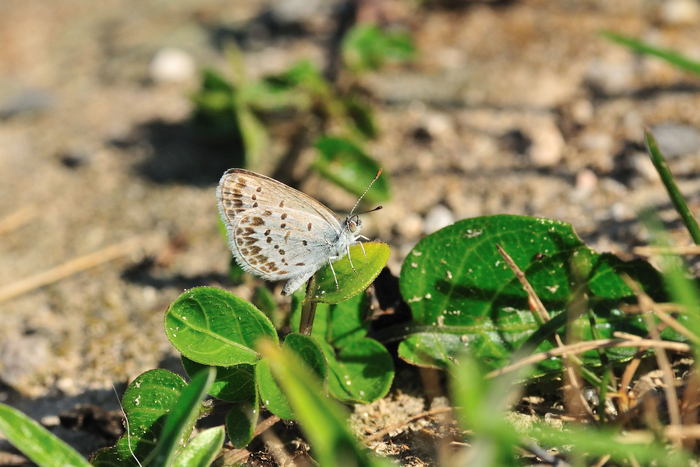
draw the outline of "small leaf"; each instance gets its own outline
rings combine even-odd
[[[254,406],[247,404],[238,404],[233,406],[228,413],[226,417],[226,430],[229,438],[234,447],[241,449],[246,447],[253,438],[259,415],[259,408],[257,402]]]
[[[258,354],[253,349],[257,340],[263,336],[276,340],[277,334],[270,320],[261,312],[249,303],[224,290],[207,287],[198,287],[184,293],[170,305],[165,318],[165,330],[168,338],[175,348],[188,358],[196,362],[209,365],[230,366],[245,363],[254,364],[258,359]]]
[[[174,461],[173,467],[209,467],[220,452],[225,438],[224,426],[218,426],[202,431],[191,440],[187,444]]]
[[[235,107],[239,132],[240,132],[243,143],[245,156],[245,167],[256,169],[268,151],[269,147],[269,140],[267,132],[264,126],[254,114],[246,107],[238,102]]]
[[[159,438],[166,416],[176,405],[180,395],[186,384],[181,377],[169,371],[161,369],[154,369],[141,374],[129,385],[122,398],[122,406],[126,415],[128,431],[119,439],[114,447],[105,450],[99,451],[91,461],[93,465],[108,466],[116,465],[123,466],[137,466],[133,454],[142,461],[151,453]]]
[[[261,360],[256,367],[256,383],[260,397],[260,403],[266,407],[271,412],[281,418],[289,420],[294,419],[295,417],[291,407],[284,394],[279,387],[273,376],[268,364],[265,360]]]
[[[362,194],[380,169],[379,164],[355,144],[343,138],[325,136],[318,139],[315,144],[318,154],[313,166],[323,176],[350,192],[358,196]],[[366,201],[374,203],[388,200],[390,196],[389,183],[386,174],[382,174],[365,196]]]
[[[350,69],[355,71],[376,70],[388,61],[402,61],[411,59],[415,52],[410,35],[404,32],[387,32],[374,25],[361,25],[356,26],[348,33],[343,41],[342,48],[343,57],[346,64]]]
[[[257,365],[256,372],[256,380],[260,394],[261,403],[267,407],[270,411],[281,418],[288,419],[294,418],[294,414],[289,403],[284,395],[277,382],[273,377],[267,362],[262,361]],[[316,341],[309,337],[297,333],[293,333],[286,336],[283,347],[290,350],[307,364],[319,378],[324,379],[327,372],[327,364],[324,354]]]
[[[229,402],[246,402],[251,403],[256,400],[255,386],[254,365],[244,364],[227,367],[217,367],[217,372],[215,381],[209,389],[209,394],[214,397]],[[184,369],[191,378],[200,371],[206,368],[208,365],[203,365],[188,359],[183,356],[181,358]]]
[[[188,437],[200,412],[201,404],[216,376],[216,371],[214,367],[209,367],[204,370],[200,371],[181,392],[180,396],[174,406],[169,412],[165,421],[156,446],[144,463],[152,463],[156,465],[170,465],[174,458],[180,446]]]
[[[342,347],[336,353],[330,345],[324,342],[319,342],[328,362],[329,375],[328,380],[328,387],[331,394],[338,399],[346,402],[371,403],[385,396],[389,391],[394,375],[394,366],[392,357],[382,344],[372,338],[359,338],[348,342]]]
[[[326,303],[338,303],[344,301],[365,290],[375,279],[387,263],[390,253],[388,245],[377,242],[368,242],[361,245],[357,244],[350,247],[350,253],[355,270],[351,266],[347,255],[341,259],[332,263],[338,282],[337,288],[331,269],[327,266],[316,273],[316,282],[315,287],[311,294],[314,300]],[[361,248],[364,247],[365,254]]]
[[[270,342],[261,342],[260,350],[273,369],[290,401],[305,433],[312,447],[312,451],[319,465],[327,466],[340,465],[359,465],[371,467],[387,464],[368,453],[353,436],[346,424],[348,414],[344,408],[324,395],[321,382],[315,373],[304,365],[293,353]]]
[[[364,138],[372,139],[377,137],[379,132],[371,106],[368,102],[357,95],[352,95],[343,100],[343,104],[347,115],[352,122],[354,126]]]
[[[279,310],[273,293],[267,287],[260,285],[255,287],[251,301],[256,307],[268,316],[275,326],[275,327],[279,327],[283,324],[282,321],[286,318]]]
[[[0,431],[13,446],[38,465],[49,466],[91,466],[88,462],[76,451],[67,444],[44,428],[36,422],[21,412],[5,404],[0,403]]]

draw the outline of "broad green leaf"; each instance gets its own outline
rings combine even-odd
[[[281,418],[288,419],[294,418],[294,414],[276,379],[274,379],[267,362],[261,360],[256,367],[256,380],[260,396],[261,403],[267,407],[270,411]],[[311,338],[297,333],[293,333],[286,336],[282,347],[290,350],[302,360],[319,378],[324,379],[327,372],[327,366],[326,359],[318,343]]]
[[[375,25],[359,24],[349,31],[343,41],[342,48],[343,57],[347,67],[354,71],[376,70],[389,61],[403,61],[411,59],[415,52],[410,35],[405,32],[384,31]]]
[[[275,375],[279,380],[312,447],[312,453],[320,466],[347,466],[352,465],[371,466],[388,465],[384,462],[370,455],[353,436],[347,425],[348,413],[344,408],[325,395],[321,381],[315,373],[301,362],[297,356],[287,349],[282,348],[268,341],[261,343],[260,350],[274,370]]]
[[[0,433],[16,448],[35,463],[41,466],[61,466],[65,465],[76,466],[91,466],[78,452],[23,413],[5,404],[0,403]]]
[[[208,367],[198,373],[182,391],[174,406],[169,412],[165,421],[156,446],[144,463],[160,466],[167,466],[171,464],[181,446],[189,436],[200,413],[201,404],[216,376],[216,368]]]
[[[224,290],[207,287],[198,287],[184,293],[170,305],[165,317],[165,330],[168,338],[175,348],[188,358],[202,364],[221,366],[231,366],[245,363],[252,364],[258,360],[258,355],[254,348],[256,342],[261,336],[277,340],[276,331],[268,318],[248,302]]]
[[[350,261],[347,255],[341,259],[332,263],[338,283],[337,288],[330,266],[327,266],[316,273],[315,287],[310,295],[317,301],[331,304],[342,302],[362,292],[371,284],[387,263],[390,253],[388,245],[377,242],[368,242],[361,245],[357,244],[350,247],[350,254],[354,268],[351,267]]]
[[[234,447],[241,449],[246,447],[253,438],[260,411],[257,402],[254,406],[250,404],[236,404],[230,409],[226,416],[226,430],[229,438]]]
[[[622,303],[636,302],[636,298],[619,275],[622,271],[634,278],[655,298],[662,299],[663,293],[658,273],[647,263],[640,261],[624,262],[609,254],[599,254],[586,247],[566,223],[544,219],[505,215],[462,220],[421,240],[406,258],[401,270],[400,291],[412,310],[413,323],[408,330],[409,335],[399,346],[400,357],[416,365],[443,367],[464,349],[468,349],[473,356],[493,368],[506,364],[512,354],[538,327],[529,308],[527,294],[496,249],[496,244],[501,245],[523,272],[553,318],[566,310],[575,286],[586,286],[589,307],[595,314],[595,332],[602,337],[610,337],[615,330],[642,335],[646,333],[642,317],[626,315],[618,309]],[[633,349],[617,348],[606,350],[607,357],[614,361],[632,356]],[[583,340],[595,337],[586,316],[573,324],[582,328]],[[547,360],[538,366],[539,371],[561,368],[558,360]],[[582,355],[585,363],[599,364],[599,353],[590,352]],[[540,343],[539,352],[551,348],[551,342]]]
[[[225,438],[225,431],[223,426],[218,426],[202,431],[190,440],[174,461],[173,467],[209,467],[220,452]]]
[[[92,465],[103,466],[137,466],[134,455],[143,462],[158,442],[165,420],[166,415],[176,406],[182,390],[186,387],[185,381],[179,376],[169,371],[161,369],[154,369],[141,374],[129,385],[122,398],[122,406],[127,418],[127,432],[119,439],[114,447],[99,452],[91,461]]]
[[[358,196],[364,192],[379,170],[379,164],[354,143],[347,139],[336,137],[325,136],[318,139],[315,144],[317,151],[317,157],[313,166],[321,175],[350,192]],[[365,196],[366,201],[374,203],[388,200],[390,196],[389,183],[386,174],[382,174],[375,182]]]
[[[326,342],[319,342],[328,362],[328,389],[333,396],[342,401],[364,403],[370,403],[385,396],[390,389],[394,374],[394,366],[392,357],[383,345],[371,338],[360,338],[348,341],[336,351]]]
[[[209,394],[214,397],[229,402],[246,402],[251,403],[256,400],[255,378],[254,374],[255,366],[247,364],[242,364],[229,367],[216,367],[217,371],[216,378],[209,390]],[[191,378],[200,371],[206,368],[208,365],[203,365],[188,359],[183,356],[181,358],[184,369]]]
[[[257,308],[268,316],[273,323],[273,325],[277,328],[281,327],[286,316],[278,308],[277,302],[273,293],[267,287],[260,285],[255,287],[251,301]]]

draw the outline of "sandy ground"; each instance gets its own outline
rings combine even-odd
[[[119,242],[130,241],[117,259],[0,303],[0,398],[26,411],[86,453],[104,441],[98,435],[58,428],[56,415],[83,402],[116,409],[112,386],[157,366],[178,370],[178,361],[162,330],[163,310],[184,289],[198,285],[224,286],[247,298],[250,286],[234,288],[225,279],[230,255],[216,227],[215,184],[232,159],[226,151],[203,147],[186,124],[199,77],[193,73],[174,83],[155,81],[148,67],[156,53],[170,46],[186,51],[197,67],[226,67],[221,45],[233,37],[243,37],[246,63],[251,76],[278,71],[301,57],[321,62],[331,25],[326,15],[300,16],[306,32],[274,35],[259,21],[268,1],[234,2],[218,0],[140,2],[109,0],[96,4],[85,1],[5,0],[0,7],[0,226],[17,218],[19,224],[0,234],[0,288]],[[654,59],[637,57],[597,36],[600,29],[614,29],[699,58],[700,13],[696,1],[606,1],[556,2],[532,1],[470,2],[468,8],[413,11],[408,2],[385,1],[392,20],[407,25],[413,32],[420,54],[415,63],[366,77],[365,85],[376,95],[382,134],[369,148],[392,178],[394,196],[380,215],[366,217],[369,234],[393,245],[390,267],[397,275],[403,256],[421,236],[460,218],[508,212],[570,221],[587,242],[598,249],[626,252],[646,239],[635,215],[642,207],[655,207],[674,229],[679,227],[664,191],[643,151],[642,128],[654,129],[693,208],[699,207],[700,88],[696,79]],[[312,174],[300,187],[334,208],[348,209],[354,198]],[[665,3],[688,9],[678,18]],[[279,142],[270,156],[272,162],[281,152]],[[395,392],[383,404],[403,399]],[[689,241],[679,232],[679,243]]]

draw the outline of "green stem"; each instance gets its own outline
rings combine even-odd
[[[645,139],[651,159],[664,184],[674,206],[681,217],[693,240],[696,245],[700,245],[700,228],[696,220],[690,211],[684,198],[680,192],[670,171],[664,157],[658,147],[655,139],[649,130],[645,130]]]
[[[318,302],[313,299],[313,294],[316,282],[316,277],[315,275],[307,282],[306,295],[302,304],[302,308],[300,322],[300,333],[307,336],[311,335],[313,323]]]

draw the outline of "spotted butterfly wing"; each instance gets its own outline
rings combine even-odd
[[[239,265],[245,270],[268,280],[289,280],[284,288],[284,293],[290,293],[311,277],[329,258],[342,228],[338,220],[330,209],[307,195],[271,178],[243,169],[231,169],[222,176],[217,192],[220,213],[226,224],[231,251]]]

